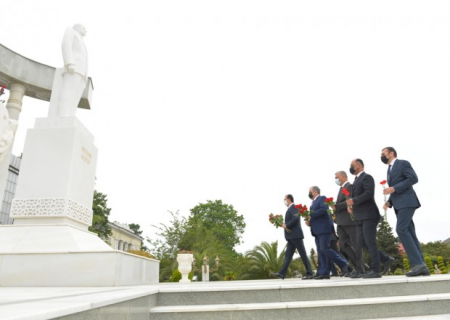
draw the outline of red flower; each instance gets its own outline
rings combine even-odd
[[[349,191],[345,188],[344,189],[343,187],[342,192],[345,196],[350,196],[350,195]]]
[[[387,183],[387,182],[388,181],[384,180],[379,183],[382,185],[383,185]]]
[[[296,207],[294,208],[299,209],[303,207],[301,206],[303,205],[299,204],[294,206]]]
[[[333,202],[333,198],[331,197],[332,198],[327,198],[325,199],[325,203],[329,202]]]

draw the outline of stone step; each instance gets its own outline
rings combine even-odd
[[[450,313],[450,293],[435,294],[380,297],[350,299],[344,298],[331,300],[309,301],[254,303],[226,304],[219,304],[172,306],[158,306],[150,309],[150,320],[178,320],[193,319],[197,320],[210,319],[224,320],[229,319],[237,320],[244,319],[293,319],[312,320],[325,319],[329,320],[364,319],[377,319],[391,317],[402,317],[423,315],[446,314]]]
[[[187,285],[161,284],[157,298],[157,306],[178,306],[236,304],[289,302],[346,299],[389,297],[446,293],[450,293],[450,275],[441,275],[428,277],[409,278],[402,276],[394,276],[371,280],[342,278],[333,278],[329,280],[301,280],[297,279],[281,280],[246,281],[225,282],[193,283]]]

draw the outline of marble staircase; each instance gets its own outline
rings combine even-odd
[[[450,275],[417,278],[391,277],[370,280],[341,278],[329,280],[302,281],[294,279],[284,280],[217,283],[214,288],[212,284],[183,287],[179,286],[161,286],[156,301],[156,306],[150,309],[150,319],[160,320],[195,319],[297,319],[372,319],[405,316],[420,316],[450,313]]]

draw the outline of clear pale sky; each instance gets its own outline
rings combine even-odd
[[[378,183],[386,178],[387,167],[380,161],[381,148],[392,145],[399,151],[399,158],[409,160],[420,177],[415,189],[422,204],[415,217],[417,233],[421,242],[444,240],[450,236],[449,184],[450,24],[450,3],[446,1],[229,1],[24,1],[19,0],[1,3],[0,43],[29,58],[56,67],[63,66],[60,45],[65,28],[81,21],[88,30],[85,40],[89,55],[90,73],[95,87],[92,111],[78,110],[77,115],[95,136],[99,154],[96,189],[108,195],[112,221],[141,224],[146,236],[154,237],[154,230],[149,225],[168,221],[167,209],[188,216],[190,208],[201,202],[218,199],[233,205],[247,223],[243,244],[237,249],[243,252],[265,241],[284,241],[283,232],[268,223],[268,213],[284,213],[283,196],[292,192],[296,203],[310,204],[307,194],[309,186],[318,185],[326,196],[336,197],[338,189],[334,182],[334,173],[339,170],[348,171],[352,158],[359,157],[366,162],[366,171],[374,176],[376,183],[376,198],[381,209],[383,200],[382,188]],[[27,128],[33,127],[34,118],[46,116],[49,103],[25,98],[14,148],[16,156],[22,152]],[[304,226],[307,250],[315,241]],[[394,226],[396,217],[391,210],[387,220]]]

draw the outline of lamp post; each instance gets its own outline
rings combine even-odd
[[[220,266],[220,260],[218,256],[217,255],[214,261],[215,261],[215,266],[214,268],[210,268],[209,264],[209,260],[207,256],[205,255],[202,260],[202,265],[201,269],[202,275],[202,281],[204,282],[208,282],[209,280],[209,275],[211,271],[214,272],[218,270]],[[196,260],[194,259],[192,263],[193,272],[194,271],[198,271],[198,269],[196,266]]]

